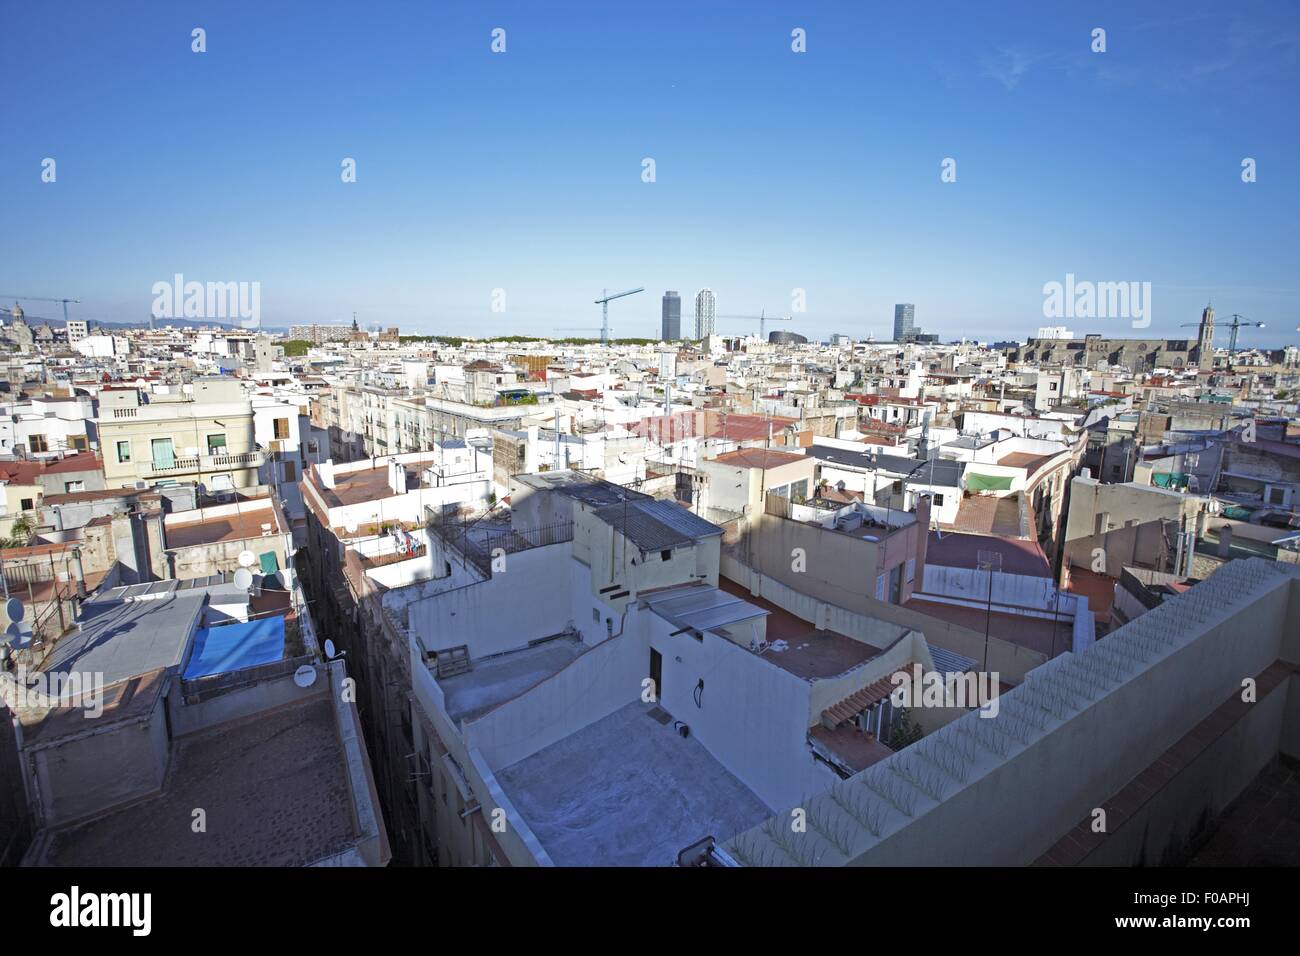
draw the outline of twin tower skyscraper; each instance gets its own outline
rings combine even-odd
[[[688,332],[693,339],[701,339],[715,332],[716,314],[716,299],[712,290],[705,288],[696,293],[693,327]],[[661,337],[662,341],[677,341],[682,339],[681,310],[681,299],[678,291],[665,291],[662,301]]]

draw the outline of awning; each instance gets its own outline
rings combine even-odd
[[[965,486],[967,491],[1003,491],[1011,489],[1013,479],[1012,476],[997,476],[974,473],[968,471],[965,476]]]

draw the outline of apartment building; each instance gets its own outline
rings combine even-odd
[[[27,400],[0,404],[0,455],[17,455],[28,458],[57,457],[71,453],[91,450],[97,443],[95,401],[87,396],[61,397],[47,396],[34,396]]]
[[[1294,710],[1298,688],[1300,568],[1257,558],[1235,562],[1081,652],[1044,667],[1001,697],[998,715],[968,713],[848,780],[843,787],[799,804],[822,824],[790,837],[765,822],[722,844],[723,858],[735,866],[946,865],[1137,866],[1197,862],[1194,839],[1211,819],[1246,828],[1251,819],[1231,809],[1234,798],[1266,775],[1278,757],[1300,758]],[[1257,689],[1249,704],[1242,701],[1243,680]],[[1106,810],[1106,826],[1094,826],[1097,807]],[[1112,746],[1081,746],[1080,741],[1116,741]]]
[[[16,763],[24,785],[32,836],[21,861],[28,866],[384,866],[390,857],[355,708],[343,688],[347,675],[343,660],[322,660],[307,607],[289,591],[250,593],[214,578],[103,588],[82,604],[76,629],[34,658],[23,652],[24,683],[0,673],[0,695],[21,728]]]
[[[98,425],[103,453],[105,480],[110,487],[146,487],[197,481],[210,491],[227,491],[256,485],[265,454],[256,448],[252,407],[240,381],[229,378],[197,378],[190,393],[146,394],[136,388],[115,388],[100,392]]]
[[[904,627],[779,592],[799,614],[720,576],[722,530],[681,507],[576,471],[514,476],[510,512],[466,517],[433,508],[422,534],[426,548],[384,556],[350,551],[340,570],[345,586],[328,589],[339,619],[356,622],[357,633],[337,632],[377,696],[361,709],[385,728],[372,747],[390,814],[395,857],[442,865],[668,864],[702,832],[735,832],[802,788],[822,789],[891,752],[882,742],[899,720],[887,702],[890,673],[914,660],[935,667],[923,635]],[[411,700],[391,716],[373,713],[386,688]],[[591,794],[627,791],[601,814],[590,805]],[[329,588],[330,575],[317,569],[313,587]],[[323,538],[321,561],[338,552]],[[585,769],[577,776],[565,768],[576,758]]]

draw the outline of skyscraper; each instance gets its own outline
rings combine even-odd
[[[704,288],[697,293],[695,304],[695,339],[702,339],[715,331],[715,295],[709,288]]]
[[[675,291],[666,291],[663,296],[662,303],[661,341],[671,342],[681,340],[681,302],[679,293]]]
[[[911,341],[915,336],[914,314],[915,310],[914,304],[896,304],[894,318],[894,329],[893,338],[895,342],[904,342]]]

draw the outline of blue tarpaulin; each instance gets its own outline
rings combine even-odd
[[[196,634],[193,650],[183,676],[187,680],[221,673],[225,673],[279,660],[283,657],[285,644],[284,618],[276,615],[245,623],[235,623],[217,627],[200,629]]]

